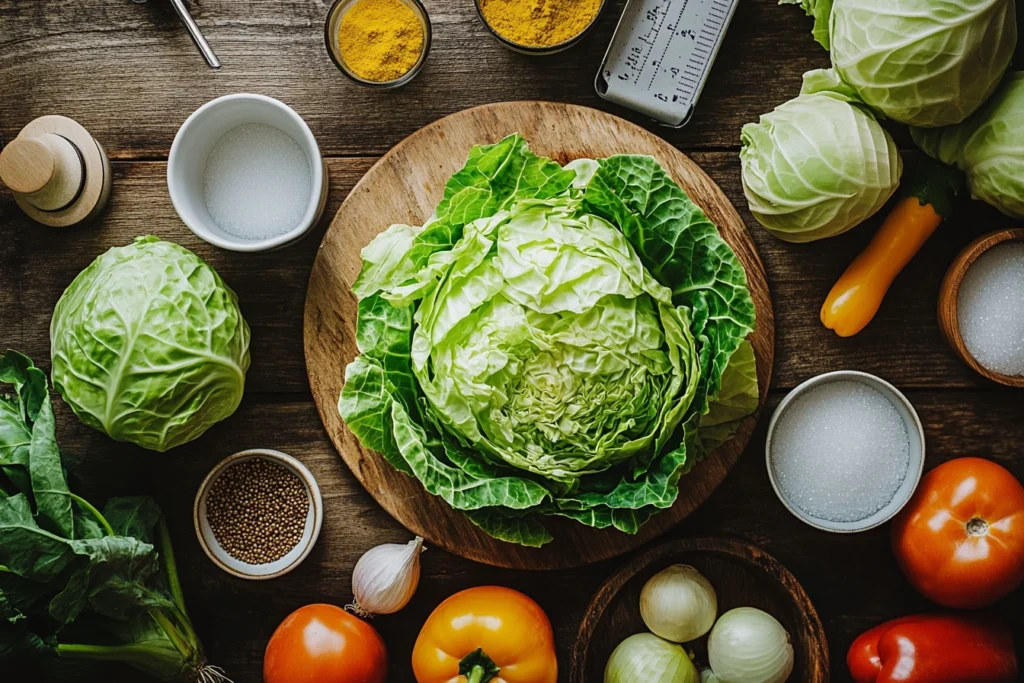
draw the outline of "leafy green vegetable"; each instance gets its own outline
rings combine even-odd
[[[814,18],[812,34],[816,42],[826,49],[830,50],[829,24],[833,0],[780,0],[779,4],[788,4],[801,5],[807,15]]]
[[[743,127],[741,157],[743,188],[751,211],[757,220],[776,237],[790,242],[808,242],[841,234],[858,225],[879,210],[896,190],[902,171],[902,161],[893,139],[835,77],[833,73],[819,71],[806,73],[802,94]]]
[[[50,326],[54,386],[83,422],[117,440],[130,442],[161,452],[199,437],[207,428],[233,414],[241,399],[249,360],[249,329],[240,312],[236,296],[210,266],[184,247],[149,236],[102,254],[74,280],[57,303]]]
[[[946,164],[954,165],[965,173],[972,196],[990,204],[1011,217],[1024,218],[1024,104],[1024,70],[1009,73],[999,89],[983,108],[959,125],[938,129],[913,128],[911,132],[915,142],[930,156]]]
[[[435,215],[424,227],[393,225],[362,250],[363,268],[353,288],[360,300],[357,336],[360,355],[347,368],[338,411],[361,441],[496,538],[535,547],[552,540],[538,517],[554,515],[634,533],[655,511],[669,507],[678,495],[678,479],[704,452],[697,426],[755,321],[743,267],[704,214],[650,157],[624,156],[574,162],[566,167],[531,153],[522,137],[514,134],[494,145],[473,148],[465,167],[450,178]],[[750,381],[756,398],[756,376],[739,373],[734,384]],[[730,389],[726,400],[750,388]]]
[[[0,658],[6,667],[25,658],[107,662],[119,660],[164,681],[216,681],[222,677],[217,667],[206,667],[202,647],[188,618],[178,581],[173,553],[159,507],[148,497],[110,499],[102,512],[69,491],[54,433],[53,414],[44,373],[24,356],[10,350],[0,358],[0,383],[12,387],[12,395],[0,395],[0,435],[4,435],[5,458],[20,447],[17,465],[0,473],[0,483],[8,495],[0,496]]]
[[[839,75],[873,110],[894,120],[916,126],[933,127],[959,123],[979,108],[996,89],[1013,55],[1017,37],[1016,0],[836,0],[831,10],[829,38],[833,65]],[[821,28],[816,20],[815,31],[819,34]]]

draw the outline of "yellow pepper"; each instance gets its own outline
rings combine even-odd
[[[551,625],[546,615],[537,603],[525,595],[511,589],[494,586],[485,586],[458,592],[441,603],[427,619],[415,643],[412,656],[412,666],[417,683],[557,683],[557,665]]]
[[[950,167],[942,166],[927,158],[919,163],[915,177],[909,185],[908,194],[895,205],[868,246],[848,267],[830,291],[821,309],[820,318],[825,327],[834,330],[841,338],[857,334],[872,320],[891,284],[952,209],[952,197],[962,184],[962,175]]]

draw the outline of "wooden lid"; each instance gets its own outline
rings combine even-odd
[[[0,180],[15,193],[28,194],[36,192],[44,188],[52,178],[55,170],[55,161],[53,155],[44,143],[37,139],[20,137],[11,141],[0,153]]]

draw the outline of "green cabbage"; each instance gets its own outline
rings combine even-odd
[[[1024,70],[1010,73],[998,91],[981,110],[959,125],[938,129],[911,129],[913,139],[927,154],[944,163],[954,165],[964,171],[972,196],[990,204],[1011,217],[1024,218]]]
[[[996,89],[1014,51],[1017,35],[1015,0],[835,0],[831,12],[829,36],[832,62],[840,77],[856,91],[860,98],[877,112],[897,121],[917,126],[932,127],[959,123],[977,110]]]
[[[807,242],[838,235],[856,226],[879,210],[897,188],[902,171],[902,160],[892,139],[871,114],[856,102],[830,72],[820,71],[806,74],[802,94],[760,117],[759,122],[746,124],[741,133],[743,147],[740,153],[743,186],[750,210],[757,220],[776,237],[791,242]]]
[[[359,439],[496,538],[537,547],[552,538],[537,517],[560,515],[593,526],[635,533],[650,516],[674,503],[680,476],[711,449],[735,434],[739,420],[757,408],[757,381],[752,350],[746,339],[755,322],[743,266],[704,214],[649,156],[624,156],[578,161],[565,167],[530,152],[522,137],[514,134],[494,145],[474,147],[465,166],[450,179],[434,216],[425,226],[393,225],[362,250],[363,268],[352,289],[360,299],[356,340],[361,354],[348,366],[338,411]]]
[[[249,361],[249,329],[240,312],[236,296],[210,266],[184,247],[149,236],[102,254],[74,280],[57,303],[51,323],[52,375],[55,388],[83,422],[117,440],[130,442],[162,452],[196,438],[214,424],[233,414],[240,402]]]

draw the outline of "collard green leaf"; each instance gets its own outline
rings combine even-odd
[[[41,528],[35,521],[30,503],[23,493],[0,500],[0,563],[19,576],[41,582],[49,581],[62,572],[76,557],[69,541]]]
[[[72,547],[79,558],[76,562],[77,569],[62,591],[51,600],[49,610],[52,617],[62,624],[72,621],[88,606],[97,613],[116,619],[127,619],[150,607],[173,607],[171,600],[153,588],[153,581],[160,569],[154,547],[135,538],[119,536],[108,536],[103,538],[72,541]]]
[[[117,535],[122,536],[132,537],[146,543],[153,544],[154,530],[162,514],[160,508],[153,499],[147,496],[136,496],[134,497],[121,497],[109,499],[103,509],[103,515]]]
[[[4,468],[16,486],[33,501],[39,514],[47,528],[64,537],[74,537],[74,526],[70,492],[67,486],[55,437],[55,422],[49,397],[45,374],[24,355],[8,350],[0,359],[0,382],[11,385],[16,393],[0,403],[0,463],[9,463],[10,469]],[[31,490],[26,490],[26,482]]]

